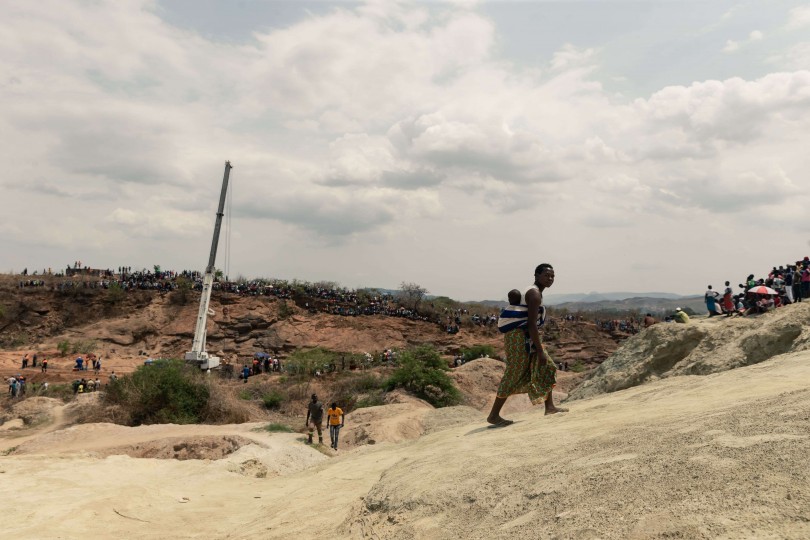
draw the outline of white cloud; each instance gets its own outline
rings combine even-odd
[[[561,49],[554,53],[551,60],[551,68],[555,70],[562,70],[589,64],[593,59],[596,53],[595,49],[591,48],[585,49],[580,49],[571,44],[565,44]]]
[[[784,69],[793,70],[810,70],[810,42],[802,42],[792,46],[782,53],[774,55],[769,58],[769,62],[778,66]]]
[[[5,23],[0,31],[1,157],[9,169],[0,186],[9,222],[25,219],[25,209],[37,208],[38,226],[25,230],[28,243],[54,249],[81,249],[87,237],[100,257],[167,256],[185,260],[206,250],[224,159],[233,159],[233,214],[241,219],[245,245],[265,247],[282,265],[297,257],[314,264],[310,252],[280,257],[273,248],[356,243],[371,255],[356,254],[373,267],[381,249],[391,261],[409,247],[448,238],[475,250],[486,244],[519,251],[521,242],[503,239],[503,231],[521,231],[542,215],[544,232],[564,223],[566,239],[545,239],[544,248],[562,253],[573,244],[596,253],[606,245],[601,228],[631,230],[641,222],[654,224],[662,237],[675,225],[711,216],[729,230],[749,226],[751,211],[775,220],[780,205],[795,213],[807,202],[805,137],[810,125],[810,48],[799,43],[774,61],[785,71],[751,79],[706,80],[667,87],[632,101],[610,93],[599,81],[603,49],[566,44],[543,60],[543,69],[523,68],[499,57],[498,35],[493,21],[465,6],[376,2],[357,7],[346,4],[279,29],[259,31],[248,45],[219,43],[164,23],[154,2],[59,2],[47,0],[1,8]],[[735,47],[765,39],[756,29]],[[468,219],[461,228],[447,216]],[[436,262],[450,253],[436,247]],[[10,224],[0,222],[0,230],[14,231]],[[469,232],[479,222],[489,227]]]
[[[728,40],[722,50],[726,53],[733,53],[739,51],[743,47],[751,45],[753,43],[761,41],[764,39],[765,35],[762,31],[756,30],[752,30],[749,34],[747,39],[741,42],[734,40]]]
[[[787,28],[791,30],[795,30],[810,26],[810,6],[806,5],[802,5],[791,9],[788,14]]]
[[[728,40],[723,48],[723,52],[730,53],[735,52],[740,49],[740,45],[739,42],[732,40]]]

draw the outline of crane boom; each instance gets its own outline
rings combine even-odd
[[[207,319],[209,315],[210,298],[215,275],[215,261],[224,209],[229,179],[229,174],[232,167],[229,161],[226,161],[221,191],[209,259],[204,275],[199,308],[196,321],[194,337],[191,351],[185,353],[185,360],[199,365],[201,369],[209,369],[217,367],[220,362],[220,358],[208,354],[206,347]]]

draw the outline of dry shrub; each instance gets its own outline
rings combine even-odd
[[[69,408],[69,413],[73,422],[78,424],[97,423],[110,423],[122,425],[131,425],[131,415],[129,410],[117,404],[107,405],[92,403],[94,404],[77,404]]]
[[[225,388],[213,381],[208,383],[209,396],[201,415],[201,420],[206,423],[219,424],[242,423],[251,421],[253,411],[250,405],[240,400]],[[69,413],[73,422],[81,424],[92,423],[112,423],[122,425],[134,425],[133,416],[133,408],[120,404],[109,404],[99,398],[99,402],[83,403],[76,403],[70,407]],[[104,395],[100,391],[99,396]]]
[[[208,401],[203,413],[204,422],[220,424],[249,422],[252,416],[253,410],[251,406],[243,400],[236,396],[224,386],[219,384],[215,381],[208,382],[209,394]]]

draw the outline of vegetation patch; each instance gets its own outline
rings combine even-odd
[[[140,366],[130,375],[124,376],[110,383],[105,394],[105,404],[121,407],[128,412],[128,425],[167,423],[187,424],[205,421],[210,392],[204,376],[194,367],[186,364],[180,360],[161,360],[149,365]]]
[[[63,383],[49,384],[46,390],[41,384],[32,383],[32,396],[37,396],[48,397],[62,400],[64,402],[68,402],[72,400],[74,396],[71,384],[67,383]]]
[[[98,343],[94,340],[78,340],[74,342],[67,340],[58,341],[57,349],[62,357],[66,356],[68,354],[85,354],[93,352],[98,349]]]
[[[354,409],[359,409],[364,408],[384,405],[386,404],[383,391],[377,391],[366,395],[358,399],[355,404]]]
[[[313,375],[318,371],[324,373],[341,369],[345,366],[347,369],[352,365],[358,366],[363,365],[364,359],[364,355],[355,353],[348,353],[333,351],[319,347],[309,349],[303,349],[294,351],[287,359],[285,365],[288,374],[306,377]]]
[[[285,300],[281,300],[279,304],[278,311],[277,311],[279,320],[283,320],[289,317],[294,314],[294,310],[289,306]]]
[[[468,361],[483,357],[496,357],[496,352],[494,347],[490,345],[474,345],[470,347],[461,349],[460,353],[466,362]]]
[[[126,297],[126,293],[119,283],[112,282],[106,292],[104,300],[108,307],[112,308],[119,305],[124,301]]]
[[[437,407],[451,406],[460,403],[461,399],[460,393],[447,373],[449,369],[437,351],[432,346],[425,345],[403,351],[399,356],[399,366],[388,380],[386,386],[389,391],[398,388],[402,388],[411,393]]]
[[[192,288],[192,282],[188,279],[182,276],[181,276],[176,279],[176,287],[169,295],[169,303],[176,305],[185,305],[191,302],[193,297]]]
[[[285,424],[279,423],[271,423],[259,429],[273,433],[294,433],[295,431],[289,426]]]
[[[285,394],[280,391],[276,389],[272,389],[272,390],[268,392],[263,394],[261,398],[264,406],[268,409],[278,409],[281,405],[287,398]]]

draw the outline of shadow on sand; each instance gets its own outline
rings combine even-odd
[[[516,420],[511,424],[506,426],[502,426],[488,425],[478,428],[472,430],[466,433],[464,436],[469,436],[478,433],[484,432],[490,430],[498,430],[510,427],[509,426],[523,422],[523,420]]]

